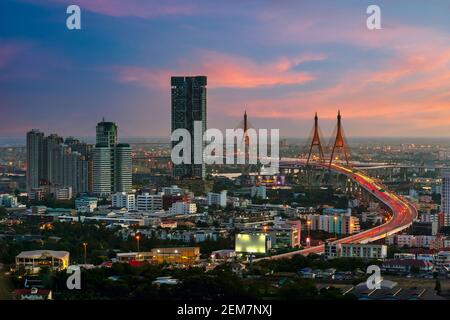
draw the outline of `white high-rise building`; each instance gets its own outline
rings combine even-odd
[[[111,172],[111,150],[109,147],[105,147],[97,145],[95,148],[94,153],[93,174],[94,184],[93,188],[94,193],[102,197],[109,197],[111,194],[111,185],[112,181]]]
[[[445,171],[442,176],[442,180],[441,201],[441,210],[443,213],[444,217],[444,221],[449,220],[450,214],[450,171]],[[449,225],[444,222],[444,226],[445,226]]]
[[[125,208],[129,211],[136,210],[136,199],[135,194],[128,193],[124,192],[118,192],[112,195],[112,207],[117,208]]]
[[[132,189],[132,158],[131,156],[132,150],[129,144],[117,143],[118,129],[116,123],[103,121],[97,124],[96,133],[96,145],[94,155],[94,193],[103,196],[108,196],[113,193],[120,192],[130,193]]]
[[[132,156],[131,158],[132,149],[129,144],[121,144],[116,145],[115,154],[115,184],[116,182],[115,190],[118,192],[124,192],[129,193],[132,189]]]
[[[142,211],[153,211],[162,210],[163,206],[162,194],[154,195],[148,194],[150,193],[144,193],[142,194],[137,196],[137,210]]]

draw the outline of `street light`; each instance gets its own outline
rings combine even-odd
[[[334,222],[335,236],[337,240],[337,216],[334,216]]]
[[[307,244],[309,248],[310,245],[310,238],[311,224],[311,220],[307,220],[307,225],[308,233]]]
[[[140,243],[139,240],[140,242],[140,234],[136,234],[135,239],[136,237],[137,243],[137,251],[140,252],[140,245],[139,247]]]
[[[83,244],[84,248],[84,264],[87,264],[87,247],[88,243],[86,242],[81,243]]]

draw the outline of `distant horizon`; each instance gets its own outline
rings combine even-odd
[[[402,143],[431,143],[442,144],[442,143],[450,145],[450,137],[390,137],[384,136],[375,137],[371,136],[367,137],[362,136],[347,138],[348,142],[361,143],[396,143],[394,142]],[[169,137],[155,136],[140,136],[118,137],[120,142],[139,144],[139,141],[131,141],[134,140],[144,140],[142,143],[146,140],[158,143],[170,143]],[[12,144],[12,146],[26,146],[26,136],[7,137],[0,136],[0,147],[10,146]],[[73,137],[87,143],[95,144],[95,136],[81,136],[70,135],[66,136],[61,136],[64,138]],[[279,140],[308,141],[309,137],[295,137],[281,136]],[[330,136],[321,136],[326,145],[332,137]],[[50,133],[44,132],[46,136]]]

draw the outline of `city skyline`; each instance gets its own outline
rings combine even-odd
[[[311,115],[318,111],[323,132],[332,132],[337,108],[342,111],[347,134],[351,136],[445,137],[450,135],[449,66],[450,59],[448,3],[434,0],[434,6],[425,8],[420,1],[377,2],[382,11],[382,30],[369,31],[365,24],[368,1],[347,1],[338,5],[329,1],[318,4],[294,3],[276,5],[267,1],[250,1],[238,11],[233,9],[233,2],[212,5],[204,1],[171,1],[160,4],[149,2],[137,8],[135,1],[77,1],[82,11],[82,31],[68,31],[65,27],[67,1],[53,0],[36,2],[7,0],[0,3],[4,28],[0,28],[1,112],[0,137],[21,137],[33,127],[48,132],[57,132],[64,136],[85,136],[101,117],[119,122],[123,137],[169,137],[170,118],[170,76],[203,74],[208,77],[208,127],[234,128],[246,109],[256,128],[281,128],[281,137],[307,137],[311,128]],[[13,19],[20,14],[24,19]]]

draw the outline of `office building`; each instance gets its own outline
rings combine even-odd
[[[93,193],[101,197],[107,197],[111,194],[112,190],[111,161],[111,152],[110,148],[101,146],[102,145],[96,145],[94,152],[93,176],[94,182],[93,189]]]
[[[308,215],[308,219],[310,222],[310,226],[311,230],[321,230],[332,234],[341,235],[347,235],[357,233],[360,231],[359,219],[354,216],[350,216],[348,211],[344,211],[339,213],[332,214],[331,210],[329,214],[312,214]]]
[[[78,213],[93,213],[97,207],[98,199],[94,197],[80,197],[82,198],[77,198],[75,201],[75,207]]]
[[[175,202],[177,203],[173,203],[171,208],[169,209],[169,213],[172,214],[180,215],[189,214],[194,214],[197,212],[197,208],[195,203],[185,202]]]
[[[115,181],[116,185],[115,190],[117,192],[123,192],[128,193],[132,191],[132,159],[131,154],[132,150],[129,144],[117,144],[115,151]]]
[[[185,193],[184,190],[176,185],[173,185],[169,187],[163,187],[162,189],[162,193],[164,193],[164,195],[182,195]]]
[[[27,133],[27,187],[29,198],[37,199],[35,191],[41,188],[47,188],[46,191],[55,190],[59,188],[71,188],[73,194],[88,192],[88,184],[89,168],[87,158],[89,154],[83,154],[75,150],[75,144],[68,145],[63,142],[63,138],[55,134],[45,137],[43,133],[37,130],[33,130]],[[80,143],[88,150],[90,145]],[[54,191],[53,196],[57,196]]]
[[[102,197],[107,197],[116,192],[124,192],[128,193],[132,191],[132,167],[131,148],[129,144],[118,144],[118,129],[116,124],[112,122],[107,122],[103,121],[97,124],[96,131],[96,143],[93,160],[93,192]]]
[[[54,193],[56,200],[68,200],[72,199],[73,194],[72,190],[72,187],[59,187],[55,189]]]
[[[172,132],[177,129],[186,129],[191,135],[191,164],[173,164],[173,176],[176,178],[199,178],[204,179],[206,174],[203,156],[203,151],[205,147],[205,142],[200,137],[200,143],[194,144],[194,122],[199,121],[201,124],[199,135],[203,138],[203,134],[206,130],[207,124],[206,104],[207,100],[207,76],[196,76],[192,77],[171,77],[171,97],[172,111],[171,126]],[[201,164],[195,164],[194,153],[202,158]],[[179,141],[173,141],[172,146],[176,145]]]
[[[351,244],[353,243],[343,244],[329,242],[325,244],[325,249],[324,254],[327,259],[340,258],[351,258],[374,259],[385,259],[387,256],[387,245],[367,244]]]
[[[34,129],[27,133],[27,173],[26,171],[27,188],[28,192],[39,187],[40,186],[40,182],[44,177],[44,152],[43,147],[44,133],[43,133],[36,129]]]
[[[124,192],[118,192],[112,195],[112,207],[115,208],[124,208],[130,211],[136,210],[136,199],[135,194],[131,194]]]
[[[441,200],[441,209],[443,217],[443,226],[450,226],[450,175],[450,171],[445,171],[442,175],[442,179]]]
[[[96,127],[96,144],[94,154],[94,193],[100,196],[107,197],[112,194],[115,190],[115,148],[117,144],[117,138],[118,134],[117,125],[112,122],[105,122],[103,118],[102,122],[98,123]]]
[[[156,195],[152,195],[148,193],[142,193],[144,194],[137,195],[137,210],[140,211],[157,211],[162,210],[163,206],[163,195],[160,194]]]
[[[213,192],[207,193],[207,202],[208,206],[214,205],[222,207],[226,207],[227,203],[227,192],[228,191],[224,190],[219,193],[211,193]]]
[[[55,134],[51,134],[45,138],[43,142],[43,156],[45,157],[46,163],[43,167],[44,171],[44,176],[46,176],[46,180],[50,181],[54,184],[62,185],[63,175],[62,171],[64,166],[60,164],[64,161],[63,160],[62,154],[59,158],[57,155],[57,151],[59,151],[59,147],[63,144],[63,138]]]

